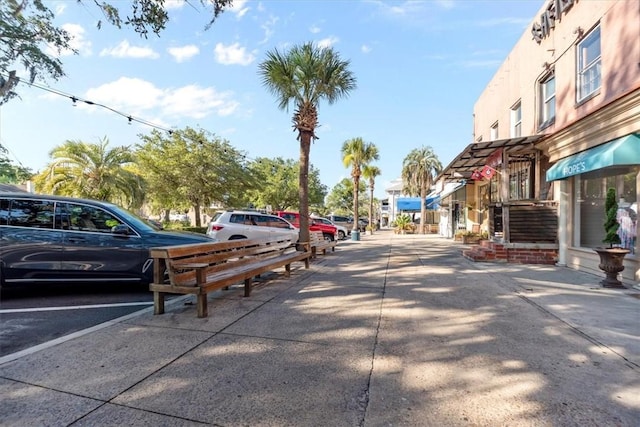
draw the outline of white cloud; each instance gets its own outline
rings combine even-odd
[[[196,55],[199,54],[199,48],[194,45],[187,45],[180,47],[172,47],[167,49],[168,53],[175,59],[175,61],[179,63],[184,62]]]
[[[316,34],[321,32],[321,28],[320,27],[316,25],[312,25],[309,29],[309,30],[312,34]]]
[[[217,92],[214,88],[191,85],[178,88],[160,89],[152,83],[141,79],[122,77],[115,81],[89,90],[86,94],[86,99],[94,103],[108,106],[125,115],[140,116],[156,116],[154,123],[175,121],[177,117],[200,119],[214,113],[220,116],[226,116],[234,113],[239,108],[239,103],[232,99],[231,92],[223,93]],[[88,108],[85,103],[78,103],[79,107]]]
[[[103,49],[100,53],[100,56],[110,56],[118,58],[140,58],[155,59],[159,57],[159,54],[152,49],[147,47],[139,47],[130,45],[128,41],[124,40],[119,44],[116,47]]]
[[[317,40],[317,45],[322,48],[327,48],[332,46],[338,42],[339,40],[340,39],[334,36],[330,36],[332,37],[325,38],[318,41]]]
[[[86,56],[90,56],[92,52],[91,49],[92,45],[91,42],[85,39],[85,30],[81,25],[68,23],[61,26],[71,37],[70,44],[71,48],[76,50],[80,54]],[[59,52],[59,56],[68,56],[73,55],[73,51],[64,49]],[[53,55],[57,55],[53,48],[50,45],[47,52]]]
[[[205,117],[215,110],[218,115],[225,116],[232,114],[238,108],[238,103],[228,99],[231,95],[217,92],[212,87],[204,88],[195,85],[191,85],[172,90],[166,92],[162,101],[163,111],[170,116],[180,116],[200,119]]]
[[[371,52],[373,48],[367,45],[362,45],[361,47],[361,51],[366,54]]]
[[[179,9],[183,7],[186,3],[186,1],[184,0],[165,0],[164,6],[167,10],[174,9]]]
[[[247,52],[245,47],[241,47],[239,43],[235,43],[226,47],[223,43],[217,43],[214,50],[216,61],[224,65],[250,65],[256,58],[254,53]]]
[[[263,44],[267,43],[273,34],[274,32],[274,28],[278,21],[278,17],[272,16],[270,18],[261,25],[261,27],[264,31],[265,35],[263,39],[259,43],[259,44]]]
[[[59,17],[64,14],[65,10],[66,12],[67,4],[65,3],[57,3],[55,6],[54,10],[55,12],[54,13],[56,17]]]
[[[88,90],[86,94],[86,99],[95,103],[99,103],[117,109],[132,109],[136,111],[123,111],[123,113],[132,114],[139,114],[140,111],[148,110],[159,104],[163,97],[163,91],[157,88],[151,83],[147,81],[135,78],[121,77],[120,79]]]
[[[244,6],[247,2],[247,0],[234,0],[232,4],[232,7],[229,8],[228,11],[235,14],[238,19],[242,18],[248,11],[250,8]]]

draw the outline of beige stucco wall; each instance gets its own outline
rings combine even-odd
[[[480,96],[474,107],[474,139],[490,140],[490,128],[498,120],[498,139],[510,138],[510,110],[517,101],[521,99],[522,111],[522,136],[556,132],[595,111],[640,85],[640,0],[582,0],[575,2],[540,44],[533,40],[530,28],[548,6],[549,1],[545,0],[537,14]],[[599,21],[601,26],[602,89],[599,94],[578,106],[576,102],[576,45],[581,31],[586,35]],[[538,129],[538,82],[548,71],[549,67],[555,68],[556,86],[556,116],[554,124],[542,130]]]

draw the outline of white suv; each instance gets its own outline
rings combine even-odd
[[[207,228],[207,235],[215,240],[220,241],[243,239],[252,239],[270,237],[278,235],[287,235],[292,237],[296,242],[299,237],[299,230],[290,223],[282,218],[276,216],[253,211],[222,211],[214,214],[212,219]]]

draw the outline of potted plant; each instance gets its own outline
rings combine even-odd
[[[478,233],[471,231],[467,231],[462,234],[462,243],[465,244],[476,244],[481,240],[481,236],[480,233]]]
[[[401,214],[396,218],[395,222],[396,226],[395,230],[396,234],[405,234],[409,227],[412,221],[411,222],[411,217],[407,214]]]
[[[618,278],[618,273],[624,270],[623,260],[626,254],[630,252],[629,250],[615,245],[620,245],[621,239],[617,233],[619,226],[617,216],[618,206],[616,192],[614,188],[609,188],[606,195],[605,204],[605,221],[604,223],[605,237],[602,242],[608,244],[608,247],[598,247],[594,249],[598,254],[600,258],[599,268],[605,272],[606,277],[600,282],[603,287],[620,288],[624,288],[623,284]]]

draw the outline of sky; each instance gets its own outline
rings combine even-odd
[[[103,17],[92,1],[44,1],[55,14],[55,22],[72,33],[77,56],[65,51],[61,57],[66,75],[57,81],[35,82],[58,93],[21,83],[17,89],[21,97],[0,107],[0,143],[9,150],[9,159],[37,173],[50,162],[50,151],[67,140],[97,143],[107,137],[110,146],[134,146],[155,128],[162,130],[192,128],[205,130],[227,140],[251,160],[259,157],[299,159],[299,143],[291,127],[294,108],[279,110],[275,97],[264,87],[257,69],[270,50],[285,52],[293,46],[311,42],[334,49],[344,61],[348,60],[358,88],[332,105],[320,101],[318,138],[311,147],[310,161],[329,190],[351,173],[342,163],[341,146],[347,140],[358,137],[377,146],[381,158],[375,163],[382,171],[375,184],[375,197],[386,198],[384,189],[401,176],[403,159],[414,149],[429,145],[445,167],[473,140],[473,106],[491,78],[547,0],[451,0],[399,1],[359,0],[235,0],[233,8],[225,11],[208,30],[204,28],[212,15],[196,1],[166,0],[170,22],[158,38],[154,33],[143,39],[130,29],[95,25]],[[126,1],[112,0],[126,14]],[[70,97],[95,103],[75,102]]]

